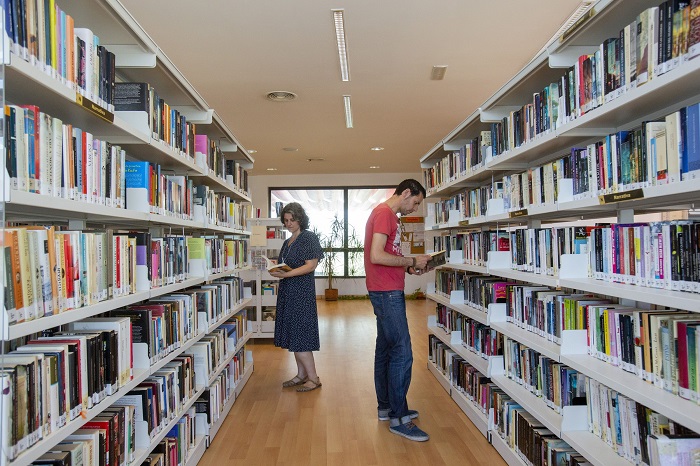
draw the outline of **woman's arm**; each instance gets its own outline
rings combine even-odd
[[[317,267],[318,263],[318,259],[314,258],[315,259],[306,260],[304,265],[287,272],[281,271],[270,272],[270,275],[277,278],[288,278],[296,276],[304,275],[313,272]]]

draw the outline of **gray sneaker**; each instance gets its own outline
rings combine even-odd
[[[390,426],[389,430],[393,433],[397,434],[410,440],[415,441],[421,442],[429,440],[429,435],[423,431],[411,421],[407,422],[407,423],[394,426]]]
[[[389,414],[390,410],[390,409],[379,409],[378,412],[378,420],[381,421],[386,421],[390,420]],[[410,419],[414,419],[418,418],[419,414],[418,411],[414,410],[408,410],[408,415]]]

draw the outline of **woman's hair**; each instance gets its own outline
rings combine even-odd
[[[281,212],[280,217],[282,224],[284,224],[284,216],[288,213],[292,215],[292,219],[299,222],[301,230],[307,230],[309,227],[309,218],[304,209],[300,204],[296,202],[292,202],[284,206]]]

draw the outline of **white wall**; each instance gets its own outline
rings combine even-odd
[[[283,187],[288,188],[322,186],[382,186],[391,185],[395,186],[405,179],[412,178],[420,181],[423,176],[419,173],[394,173],[390,174],[368,173],[364,174],[326,175],[276,175],[250,176],[249,181],[253,203],[256,208],[261,208],[264,216],[269,215],[269,207],[268,188],[273,187]],[[337,279],[335,285],[341,295],[363,295],[367,294],[364,277],[357,279]],[[434,273],[423,276],[406,276],[405,293],[411,293],[417,289],[425,291],[427,280],[434,281]],[[316,295],[323,295],[326,287],[326,280],[316,279]]]

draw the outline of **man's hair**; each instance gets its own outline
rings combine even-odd
[[[424,187],[417,180],[413,179],[406,179],[401,182],[397,187],[394,194],[399,195],[408,188],[410,190],[411,196],[416,196],[422,194],[425,199],[426,195],[426,191]]]
[[[288,204],[284,206],[281,212],[280,217],[282,224],[284,224],[284,216],[288,213],[292,215],[292,220],[298,221],[300,225],[301,230],[307,230],[309,227],[309,218],[304,209],[299,203],[295,202]]]

